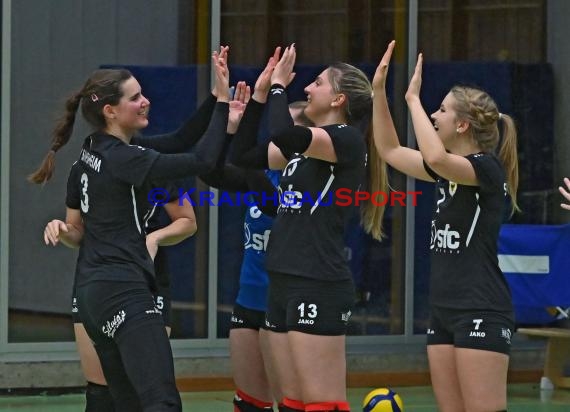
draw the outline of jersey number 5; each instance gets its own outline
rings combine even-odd
[[[88,185],[88,177],[86,173],[83,173],[80,180],[82,185],[81,192],[81,210],[85,213],[87,213],[89,209],[89,197],[87,193]]]

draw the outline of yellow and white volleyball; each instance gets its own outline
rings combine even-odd
[[[404,412],[403,403],[399,395],[390,389],[388,388],[377,388],[367,394],[363,401],[363,412]]]

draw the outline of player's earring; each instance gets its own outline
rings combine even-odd
[[[456,127],[456,133],[459,134],[460,132],[459,126],[457,129]]]

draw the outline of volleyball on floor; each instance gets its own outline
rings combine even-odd
[[[390,389],[388,388],[379,388],[373,390],[367,394],[363,401],[363,412],[404,412],[403,403],[399,395]]]

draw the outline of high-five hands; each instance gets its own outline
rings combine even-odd
[[[271,84],[280,84],[285,87],[287,87],[295,77],[295,73],[293,70],[296,58],[296,49],[294,43],[286,48],[278,62],[275,67],[271,76]]]
[[[260,74],[257,79],[254,87],[253,99],[260,103],[266,103],[267,97],[271,84],[272,74],[279,59],[281,47],[276,47],[273,55],[269,58],[267,63],[264,69]]]
[[[234,92],[233,99],[229,103],[229,110],[227,130],[227,134],[235,134],[236,132],[244,112],[246,106],[250,99],[251,95],[251,87],[246,85],[245,81],[239,81],[236,86]]]
[[[416,66],[415,67],[414,73],[410,81],[407,92],[406,91],[405,98],[408,103],[410,100],[419,99],[422,81],[423,57],[423,53],[419,53]]]
[[[395,45],[395,40],[392,40],[389,44],[378,66],[377,67],[372,81],[372,85],[374,93],[380,92],[384,92],[385,90],[386,81],[388,70],[389,65]]]
[[[219,52],[215,50],[212,54],[212,67],[214,68],[215,78],[215,85],[212,94],[217,97],[217,100],[221,102],[230,102],[229,81],[229,70],[227,64],[227,57],[229,49],[229,46],[221,46]]]

